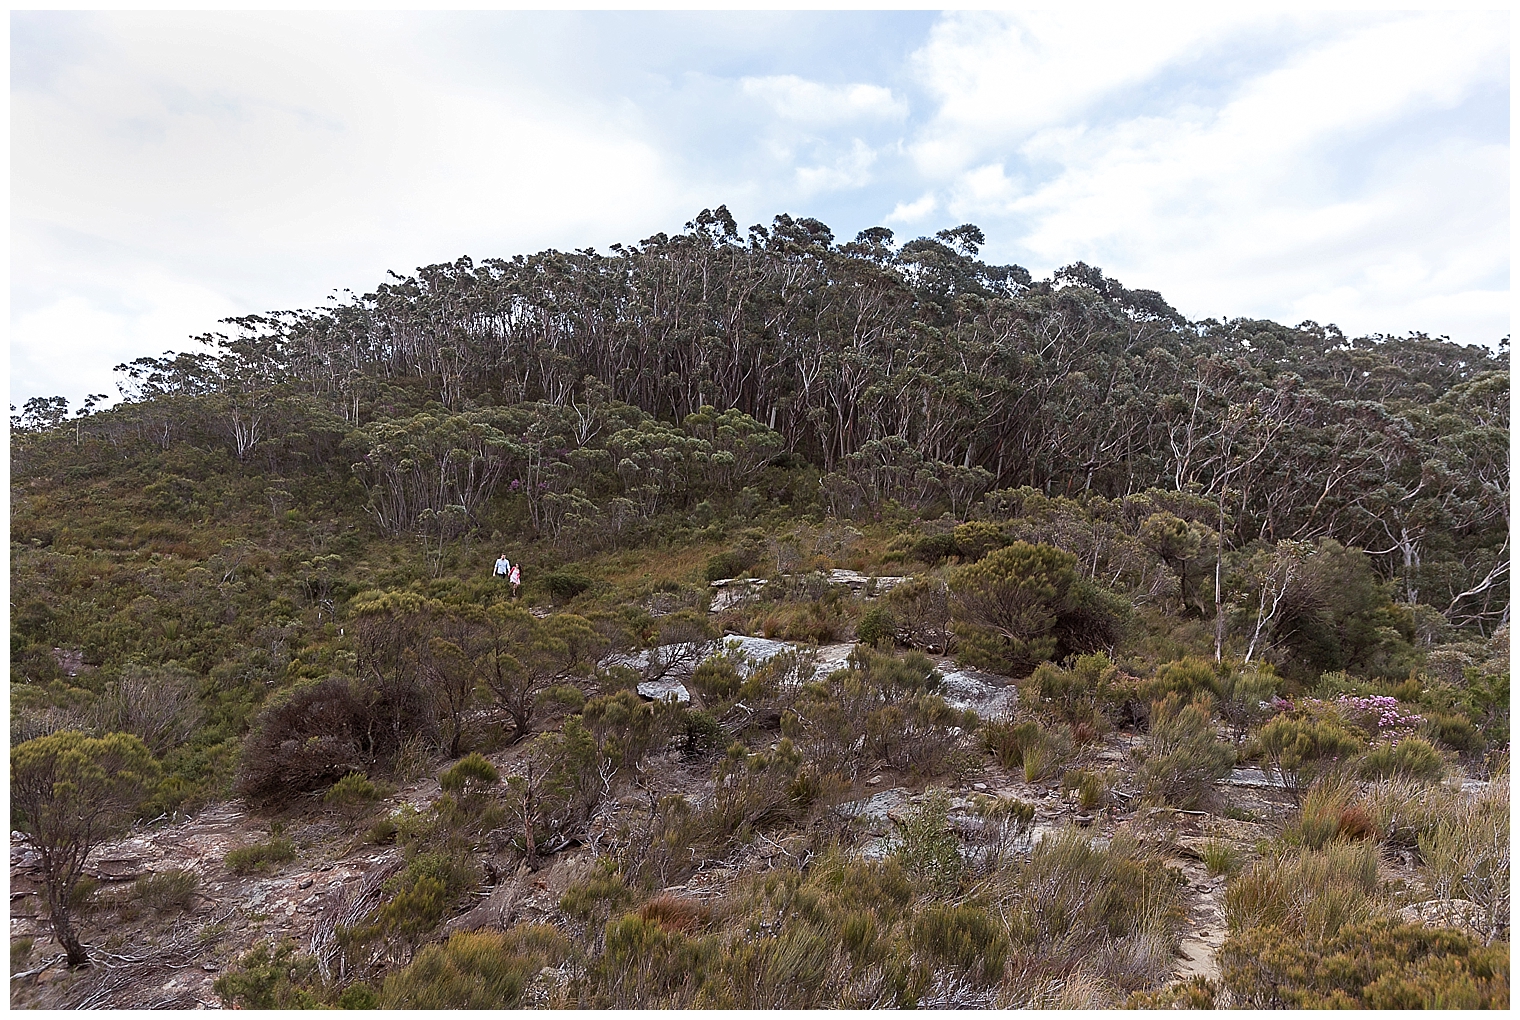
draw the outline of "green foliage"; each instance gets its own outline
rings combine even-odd
[[[951,533],[954,547],[954,554],[969,562],[975,562],[994,550],[1010,544],[1010,540],[1001,527],[989,521],[971,521],[957,526]]]
[[[932,905],[921,911],[914,920],[912,928],[912,944],[939,965],[956,968],[964,972],[995,979],[1000,976],[1009,950],[1008,940],[1001,926],[990,917],[985,908],[971,905]]]
[[[191,870],[171,868],[141,878],[134,882],[132,888],[132,898],[149,909],[166,912],[191,909],[198,897],[199,876]]]
[[[1307,717],[1279,715],[1264,725],[1257,735],[1254,746],[1295,797],[1300,797],[1316,777],[1326,774],[1362,749],[1362,741],[1333,716]]]
[[[583,576],[569,571],[557,570],[544,573],[538,580],[540,586],[559,602],[568,602],[591,588],[591,581]]]
[[[500,776],[493,764],[477,752],[473,752],[454,764],[440,776],[440,786],[446,792],[471,796],[479,795],[500,781]]]
[[[1222,952],[1224,984],[1238,1003],[1248,1008],[1432,1009],[1508,1009],[1508,946],[1501,944],[1487,946],[1453,931],[1380,919],[1346,926],[1329,938],[1306,944],[1271,926],[1257,927],[1231,939]]]
[[[86,964],[87,955],[73,928],[71,904],[89,853],[100,843],[124,829],[159,776],[160,768],[138,737],[118,732],[94,739],[76,731],[64,731],[22,742],[10,750],[11,821],[42,852],[44,896],[53,928],[71,967]]]
[[[893,822],[896,828],[892,853],[909,874],[940,889],[952,889],[958,880],[963,864],[959,839],[948,824],[949,797],[942,789],[931,792],[904,817]]]
[[[1205,842],[1200,850],[1203,861],[1210,875],[1216,876],[1233,874],[1240,866],[1240,857],[1236,847],[1225,841],[1216,839]]]
[[[758,553],[753,548],[721,552],[709,557],[705,566],[705,578],[710,582],[739,576],[755,564],[758,559]]]
[[[1179,694],[1171,693],[1153,707],[1150,731],[1140,765],[1139,779],[1148,797],[1186,809],[1194,807],[1212,784],[1230,773],[1235,757],[1231,746],[1218,738],[1207,701],[1184,702]]]
[[[363,772],[351,772],[336,783],[323,795],[324,803],[342,807],[358,805],[373,802],[381,796],[378,788]]]
[[[1097,736],[1102,720],[1102,710],[1112,698],[1116,668],[1105,654],[1099,652],[1074,658],[1064,667],[1048,662],[1037,667],[1020,689],[1026,698],[1056,719],[1081,727],[1089,738]]]
[[[898,627],[896,616],[888,605],[879,605],[873,607],[864,614],[856,628],[856,638],[859,643],[874,646],[884,642],[893,642],[896,636]]]
[[[1075,578],[1075,557],[1051,547],[1016,542],[960,569],[951,578],[950,586],[956,631],[962,643],[958,658],[969,665],[1019,676],[1027,675],[1035,665],[1055,654],[1059,643],[1053,633],[1059,615],[1070,607],[1069,594]]]
[[[1337,839],[1366,839],[1374,835],[1373,821],[1361,808],[1353,806],[1351,793],[1348,787],[1340,782],[1321,780],[1313,785],[1304,797],[1299,811],[1285,824],[1281,837],[1286,844],[1319,851]]]
[[[1108,978],[1126,989],[1147,986],[1153,981],[1157,966],[1170,959],[1173,938],[1183,919],[1177,876],[1154,854],[1123,832],[1102,848],[1073,829],[1040,840],[1005,890],[999,910],[1006,918],[1016,964],[1043,961],[1047,967],[1069,969],[1083,965],[1101,951],[1109,961]]]
[[[283,863],[294,859],[296,855],[295,847],[290,841],[281,837],[275,837],[267,841],[238,848],[227,853],[224,858],[224,865],[235,874],[245,875],[264,870],[265,866]]]
[[[1346,925],[1367,922],[1388,913],[1388,905],[1381,892],[1378,877],[1378,849],[1371,841],[1350,842],[1339,841],[1326,844],[1321,850],[1284,848],[1260,857],[1226,889],[1224,908],[1232,932],[1238,934],[1255,927],[1276,927],[1296,938],[1331,939]],[[1228,956],[1232,947],[1226,945],[1224,952]]]
[[[316,960],[300,953],[291,942],[282,942],[277,945],[259,943],[237,961],[236,965],[214,981],[213,987],[218,996],[229,1006],[246,1009],[313,1009],[321,1004],[311,989],[316,981]]]
[[[522,1007],[524,992],[542,967],[557,961],[569,948],[567,941],[553,929],[542,925],[521,925],[509,932],[457,932],[445,943],[426,946],[408,966],[386,977],[378,1002],[386,1009],[510,1009]]]
[[[1362,758],[1358,766],[1360,774],[1366,779],[1384,779],[1394,776],[1401,776],[1428,781],[1438,780],[1444,775],[1446,766],[1439,752],[1426,741],[1417,737],[1409,737],[1395,743],[1385,742],[1369,750]]]

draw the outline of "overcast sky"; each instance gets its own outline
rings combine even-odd
[[[901,241],[970,220],[987,232],[986,259],[1023,264],[1038,277],[1081,259],[1135,287],[1154,287],[1185,314],[1335,322],[1350,334],[1426,332],[1489,345],[1508,334],[1508,14],[1496,13],[1229,14],[1110,12],[1099,14],[452,14],[12,13],[12,397],[114,391],[114,363],[180,348],[227,316],[316,305],[342,287],[365,293],[393,271],[454,259],[606,245],[677,230],[701,208],[726,203],[744,227],[784,212],[821,218],[842,240],[873,224],[891,227]]]

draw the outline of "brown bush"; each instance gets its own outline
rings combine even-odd
[[[701,903],[693,899],[668,893],[662,893],[645,902],[638,912],[638,916],[659,925],[666,931],[690,934],[706,924],[711,912]]]

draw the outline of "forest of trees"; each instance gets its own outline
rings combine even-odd
[[[876,764],[916,781],[965,774],[972,746],[1033,784],[1119,730],[1141,735],[1145,803],[1207,803],[1209,782],[1252,760],[1291,791],[1293,818],[1279,835],[1298,851],[1321,779],[1508,773],[1508,338],[1492,349],[1422,335],[1348,338],[1331,325],[1187,319],[1153,291],[1132,290],[1079,262],[1046,279],[979,260],[984,234],[971,224],[899,244],[889,229],[839,244],[824,224],[782,215],[743,234],[725,207],[703,211],[680,234],[591,249],[420,268],[325,307],[227,320],[193,348],[116,366],[122,400],[41,397],[12,409],[12,769],[26,766],[32,830],[58,827],[46,812],[54,775],[99,773],[100,747],[134,763],[131,788],[94,813],[117,826],[192,811],[221,797],[279,812],[295,796],[401,776],[417,754],[439,766],[457,760],[431,826],[402,837],[411,863],[452,855],[440,904],[468,895],[480,817],[513,820],[533,865],[582,837],[616,791],[647,788],[645,761],[667,752],[718,787],[707,815],[672,816],[651,794],[647,840],[703,826],[707,862],[752,839],[765,823],[809,831],[830,799]],[[859,641],[845,673],[811,683],[746,679],[718,649],[689,680],[704,708],[638,706],[632,669],[608,664],[658,647],[710,646],[724,632],[817,643]],[[716,965],[705,1000],[689,987],[624,1000],[610,967],[617,924],[599,905],[578,1005],[747,1004],[737,972]],[[926,651],[1019,683],[1018,718],[978,720],[944,708]],[[390,989],[420,978],[444,905],[390,950],[386,1004],[460,1004]],[[73,893],[99,825],[57,865],[58,931],[76,964],[85,957]],[[604,859],[628,911],[656,882],[631,842]],[[758,603],[707,613],[711,582],[740,575],[766,585]],[[911,1005],[928,988],[917,926],[889,1000]],[[1397,702],[1428,754],[1367,722],[1362,700]],[[847,568],[906,580],[882,598],[829,588],[828,570]],[[1241,963],[1235,1002],[1343,1004],[1313,980],[1297,999],[1267,996]],[[1097,863],[1092,882],[1148,881],[1161,866],[1138,856]],[[506,600],[489,563],[507,548],[527,578],[523,605]],[[958,889],[988,911],[971,879],[916,878],[904,897]],[[1114,970],[1104,988],[1151,995],[1145,966]],[[1021,979],[981,961],[970,982],[1011,991]],[[534,942],[487,949],[526,962],[565,956]],[[337,1001],[315,977],[278,1004]],[[1234,960],[1280,923],[1237,927]],[[767,724],[718,725],[737,704]],[[752,818],[721,791],[768,804]],[[378,919],[366,937],[401,939]]]

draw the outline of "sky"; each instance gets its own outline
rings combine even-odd
[[[987,233],[986,260],[1024,265],[1038,278],[1079,259],[1132,287],[1154,288],[1187,316],[1337,323],[1348,335],[1426,333],[1490,346],[1509,333],[1509,24],[1507,12],[1208,13],[1113,9],[1072,13],[113,13],[11,13],[11,396],[116,394],[112,366],[135,357],[191,348],[224,317],[312,306],[435,262],[624,243],[679,229],[701,209],[726,203],[744,228],[783,212],[823,220],[841,241],[881,224],[903,241],[971,221]]]

